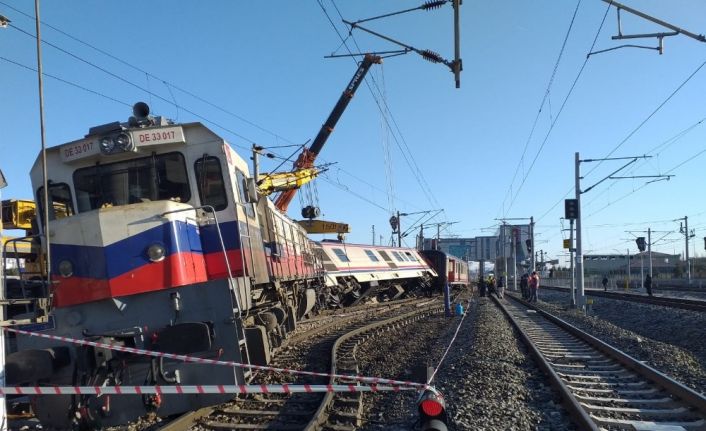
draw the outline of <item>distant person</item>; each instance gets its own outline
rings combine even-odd
[[[604,288],[604,291],[608,291],[607,290],[608,279],[607,276],[604,276],[602,280],[602,284]]]
[[[488,296],[492,295],[492,294],[496,293],[496,281],[495,277],[491,275],[491,276],[488,277],[487,286],[488,292]]]
[[[533,271],[528,280],[528,284],[530,291],[530,297],[529,302],[537,302],[538,298],[539,281],[539,277],[536,271]]]
[[[644,286],[649,296],[653,296],[652,287],[652,277],[648,274],[647,274],[644,281]]]
[[[504,293],[505,285],[504,276],[500,276],[497,283],[497,295],[500,299],[504,298]]]
[[[479,277],[479,283],[478,281],[479,290],[479,294],[481,297],[485,297],[486,295],[486,281],[483,277]]]
[[[521,277],[520,282],[520,286],[522,297],[525,300],[529,299],[529,295],[528,284],[529,275],[528,273],[524,273]]]

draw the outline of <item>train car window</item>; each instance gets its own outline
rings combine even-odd
[[[71,216],[74,215],[74,210],[70,188],[68,184],[64,183],[53,183],[49,182],[49,199],[53,207],[53,211],[49,210],[49,219],[53,220]],[[37,193],[37,202],[39,202],[40,220],[44,223],[44,186],[38,188]]]
[[[405,255],[409,261],[413,262],[418,260],[413,254],[409,252],[405,252]]]
[[[393,256],[395,256],[395,257],[398,261],[403,262],[405,261],[405,259],[401,257],[401,255],[396,251],[392,251]]]
[[[338,258],[343,262],[350,262],[350,260],[344,251],[345,250],[343,250],[339,248],[334,248],[332,249]]]
[[[246,215],[250,218],[254,218],[255,214],[254,208],[254,204],[250,203],[251,204],[247,203],[247,191],[246,178],[244,174],[240,171],[236,169],[236,175],[238,191],[240,201],[245,209]]]
[[[194,167],[196,175],[197,187],[199,194],[201,205],[208,205],[213,206],[216,211],[220,211],[228,207],[228,202],[220,161],[217,157],[209,156],[205,155],[196,161]]]
[[[379,260],[377,257],[371,250],[365,249],[365,253],[367,254],[371,261],[375,262],[379,262]]]
[[[188,182],[184,158],[181,153],[174,152],[163,154],[153,154],[147,157],[106,164],[101,164],[76,170],[73,175],[74,184],[79,212],[84,212],[104,207],[125,205],[147,201],[170,200],[178,202],[187,202],[192,198]]]
[[[379,250],[378,253],[382,256],[385,261],[391,262],[392,260],[388,254],[384,251],[383,250]]]

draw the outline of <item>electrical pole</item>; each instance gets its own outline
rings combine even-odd
[[[644,252],[640,252],[641,262],[641,275],[640,288],[643,287],[644,283]]]
[[[534,257],[534,249],[535,251],[534,244],[535,244],[534,237],[534,222],[533,217],[534,216],[530,217],[530,233],[529,231],[531,249],[530,256],[530,273],[535,270],[536,266],[535,267],[536,263]]]
[[[576,269],[577,281],[576,304],[578,308],[583,309],[585,305],[584,284],[584,275],[582,247],[581,205],[580,202],[581,195],[580,178],[580,165],[579,152],[575,152],[575,198],[577,201],[576,236]]]
[[[400,247],[402,246],[401,241],[401,222],[400,213],[401,212],[397,211],[397,238],[398,242],[397,246]]]
[[[680,233],[683,233],[685,236],[685,259],[687,278],[689,285],[691,282],[691,276],[689,256],[689,240],[691,236],[688,227],[688,217],[686,216],[683,218],[684,222],[684,226],[680,228]],[[680,220],[682,219],[677,219]]]
[[[372,245],[375,245],[376,236],[375,231],[375,225],[372,225]]]
[[[576,308],[576,289],[575,278],[574,255],[574,219],[570,219],[570,245],[569,249],[570,255],[571,286],[570,285],[571,295],[571,308]]]
[[[684,217],[685,229],[685,253],[686,263],[687,277],[688,283],[691,283],[690,260],[689,262],[689,236],[688,221],[688,217],[686,216]]]
[[[579,152],[575,152],[575,192],[577,204],[576,233],[576,248],[577,288],[578,293],[577,298],[577,304],[579,308],[584,309],[585,303],[584,280],[584,272],[582,242],[582,223],[580,198],[582,193],[586,193],[605,181],[609,179],[613,180],[624,179],[647,178],[658,178],[659,180],[671,178],[674,175],[649,175],[627,176],[616,176],[616,174],[634,163],[639,159],[645,159],[653,157],[648,155],[639,156],[581,160],[579,157]],[[580,162],[593,162],[614,161],[616,160],[629,160],[625,164],[594,184],[584,190],[581,190]]]
[[[5,336],[4,331],[0,330],[0,385],[6,386],[5,367]],[[5,265],[5,261],[4,248],[1,240],[0,242],[0,300],[5,300],[5,278],[3,273],[3,269]],[[0,395],[0,431],[5,431],[8,429],[7,424],[6,397]],[[0,170],[0,190],[7,186],[3,173]],[[6,318],[4,305],[0,305],[0,321],[4,322]],[[0,220],[0,239],[2,239],[2,233],[3,227],[2,220]],[[2,23],[1,18],[0,23]]]
[[[627,252],[627,283],[628,288],[630,288],[631,278],[631,271],[630,252],[628,247]]]
[[[512,230],[511,248],[513,267],[513,290],[517,292],[517,252],[516,247],[517,239],[515,236],[515,229]]]
[[[506,225],[504,220],[503,219],[503,223],[500,229],[500,236],[502,237],[503,251],[503,272],[499,275],[505,275],[505,279],[507,282],[507,240],[505,234],[505,227]]]
[[[420,227],[419,242],[420,240],[419,249],[420,251],[424,249],[424,227],[423,223]]]
[[[652,254],[651,247],[652,244],[651,239],[651,228],[648,228],[648,245],[649,271],[649,275],[652,279],[653,275]]]
[[[437,224],[437,228],[436,245],[436,250],[440,250],[440,232],[441,224]]]

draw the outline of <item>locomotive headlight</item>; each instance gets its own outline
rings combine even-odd
[[[115,148],[115,144],[114,140],[110,137],[105,137],[101,139],[99,144],[101,152],[105,153],[106,154],[112,153]]]
[[[60,262],[59,261],[58,270],[61,276],[66,278],[72,276],[73,274],[73,266],[71,262],[67,260],[64,260]]]
[[[134,145],[129,134],[124,132],[122,132],[115,137],[114,141],[116,146],[120,149],[124,151],[132,151]]]
[[[150,261],[154,262],[158,262],[164,259],[166,254],[166,250],[164,246],[160,244],[152,244],[147,250],[147,254]]]

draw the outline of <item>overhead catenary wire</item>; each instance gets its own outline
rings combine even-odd
[[[573,82],[549,128],[543,140],[532,161],[528,170],[524,176],[507,209],[506,212],[509,212],[520,193],[535,164],[548,140],[562,113],[576,86],[584,71],[589,59],[587,55]],[[603,27],[612,2],[611,2],[606,9],[595,36],[590,49],[589,52],[592,51],[597,41]]]
[[[84,86],[48,73],[43,72],[43,76],[50,78],[79,89],[93,94],[123,105],[128,107],[132,107],[132,104],[107,95],[98,91],[90,89]],[[36,73],[37,69],[31,66],[29,66],[2,56],[0,56],[0,60],[4,61],[17,66]]]
[[[172,101],[143,87],[104,68],[92,62],[85,59],[78,55],[43,39],[41,44],[45,44],[71,57],[104,73],[118,80],[158,99],[168,104],[172,105]],[[178,105],[174,105],[184,111],[204,121],[230,133],[251,144],[256,144],[256,141],[246,137],[239,133],[234,131],[199,114],[183,106]],[[36,38],[36,36],[10,23],[11,27],[32,38]],[[243,149],[250,150],[245,146],[237,144],[232,144]]]
[[[42,42],[72,57],[104,72],[146,93],[175,107],[177,111],[182,110],[206,122],[248,142],[254,145],[255,141],[242,135],[183,106],[178,103],[172,91],[173,88],[194,98],[216,109],[234,117],[260,130],[269,134],[277,139],[292,143],[292,145],[269,146],[265,148],[283,148],[296,146],[301,148],[301,144],[295,144],[290,140],[237,114],[213,103],[194,93],[155,75],[94,45],[84,41],[56,27],[42,21],[42,24],[69,38],[117,61],[147,76],[149,84],[149,77],[158,80],[164,84],[170,94],[172,101],[156,93],[149,88],[142,87],[129,80],[112,73],[101,67],[55,44],[47,43],[46,39]],[[57,76],[43,72],[44,76],[131,108],[132,104]],[[0,56],[1,60],[36,73],[36,69],[5,57]],[[29,18],[35,18],[31,15],[0,1],[1,4]],[[14,25],[14,28],[30,37],[34,38],[34,35]],[[231,144],[242,149],[249,150],[247,147],[233,143]],[[275,157],[286,161],[291,159],[275,155]],[[361,179],[349,173],[349,175],[357,180],[362,181]],[[339,171],[348,172],[339,167]],[[352,193],[351,189],[346,189],[347,192]]]
[[[383,113],[383,117],[390,127],[389,123],[392,122],[397,133],[392,133],[393,140],[402,154],[405,161],[412,172],[416,174],[415,178],[428,201],[435,206],[440,206],[424,177],[413,156],[390,109],[385,100],[381,102],[372,88],[366,76],[365,82],[366,86],[370,92],[379,110]],[[326,9],[321,0],[316,0],[322,11],[341,41],[345,41]],[[380,94],[380,89],[376,81],[373,76],[369,76],[373,84]],[[331,2],[336,10],[340,18],[343,19],[342,14],[333,0]],[[342,44],[351,55],[352,53],[346,42]],[[351,38],[359,50],[361,49],[352,35]],[[403,150],[403,144],[407,151]],[[397,137],[398,133],[400,137]]]
[[[135,65],[134,63],[123,59],[109,52],[94,45],[42,20],[41,24],[76,42],[92,49],[132,69],[162,82],[168,89],[172,88],[185,94],[209,106],[233,117],[274,137],[294,144],[294,143],[278,134],[264,127],[202,97],[188,90]],[[0,4],[34,21],[34,16],[33,16],[6,3],[0,0]],[[179,109],[176,103],[174,106]]]
[[[541,114],[545,104],[550,98],[551,87],[553,83],[560,63],[570,35],[573,28],[576,17],[581,4],[581,0],[579,0],[576,5],[558,55],[538,110],[529,134],[527,138],[522,152],[509,185],[508,190],[505,194],[503,201],[503,208],[509,194],[510,196],[512,193],[512,187],[519,171],[521,166],[523,165],[525,155],[530,142],[533,136]],[[503,218],[508,214],[503,211]],[[551,116],[551,105],[550,107],[550,118]]]
[[[666,105],[706,64],[705,60],[679,84],[657,107],[622,140],[605,156],[606,158],[613,154],[622,146]],[[646,186],[647,182],[641,186],[618,199],[608,204],[597,211],[590,214],[588,217],[592,216],[614,204]],[[553,205],[541,216],[537,219],[538,221],[547,215],[562,202],[564,198],[574,191],[572,187],[564,196]],[[704,121],[704,118],[688,128],[678,133],[677,136],[684,134],[700,124]],[[679,167],[691,160],[690,158],[670,170],[668,173],[672,172]],[[584,175],[587,176],[599,167],[601,161]],[[691,157],[696,157],[702,154],[702,151]],[[664,143],[654,148],[653,150],[660,148]],[[583,62],[585,66],[587,60]],[[675,135],[675,140],[679,139]]]

